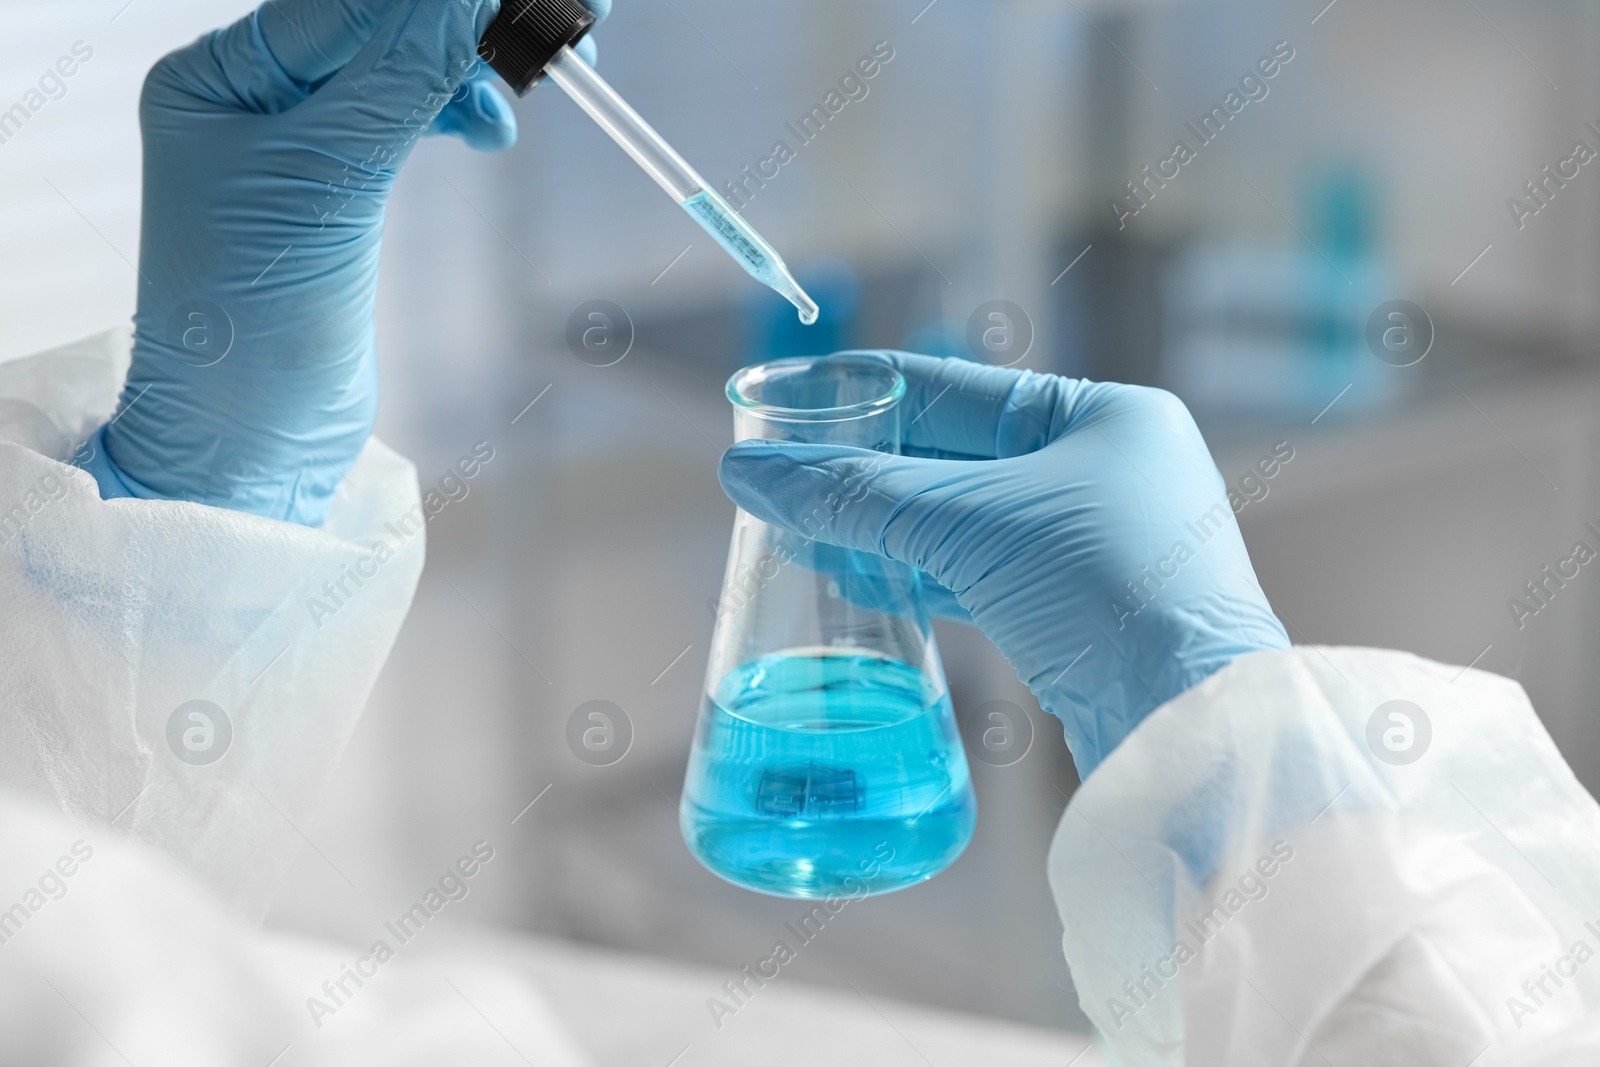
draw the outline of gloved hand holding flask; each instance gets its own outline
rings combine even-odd
[[[1060,717],[1081,776],[1088,775],[1147,714],[1248,651],[1288,648],[1287,636],[1258,585],[1217,470],[1192,419],[1177,398],[1161,391],[901,353],[877,353],[907,380],[904,456],[884,457],[845,447],[758,441],[740,441],[723,457],[721,483],[737,504],[760,519],[799,530],[806,518],[827,517],[817,537],[840,547],[878,553],[921,569],[946,592],[929,598],[933,609],[975,622],[998,647],[1048,711]],[[877,472],[846,508],[830,509],[822,505],[870,457]]]

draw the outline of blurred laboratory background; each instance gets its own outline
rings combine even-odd
[[[1600,575],[1544,581],[1580,539],[1600,548],[1596,341],[1600,298],[1600,7],[1580,0],[1126,0],[621,0],[598,36],[602,73],[776,245],[824,309],[815,328],[745,275],[560,92],[545,85],[517,103],[521,142],[495,157],[440,139],[423,142],[400,180],[388,217],[378,321],[384,373],[379,433],[414,461],[426,490],[483,441],[494,457],[428,525],[428,563],[413,612],[271,922],[362,944],[473,840],[492,840],[504,865],[474,889],[472,918],[578,944],[677,960],[729,975],[763,957],[803,908],[724,885],[688,856],[676,812],[733,515],[715,475],[732,429],[722,383],[743,363],[846,347],[900,348],[1174,389],[1206,430],[1266,590],[1296,642],[1388,646],[1516,677],[1586,786],[1599,787]],[[0,142],[0,357],[13,358],[129,320],[139,233],[137,85],[155,57],[248,9],[238,0],[10,0],[0,7],[0,110],[80,38],[95,51],[65,91]],[[921,887],[850,906],[786,971],[807,982],[1059,1029],[1083,1029],[1045,876],[1045,849],[1077,780],[1058,728],[978,635],[942,623],[938,633],[957,711],[1008,700],[1032,723],[1032,748],[1009,767],[973,762],[981,815],[972,847],[950,870]],[[630,750],[606,767],[580,761],[566,739],[576,709],[608,700],[632,723]]]

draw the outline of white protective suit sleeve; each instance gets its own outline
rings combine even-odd
[[[1307,647],[1247,656],[1152,714],[1083,784],[1063,817],[1050,853],[1049,872],[1064,927],[1063,944],[1083,1005],[1106,1045],[1127,1067],[1388,1067],[1552,1067],[1600,1063],[1600,888],[1600,809],[1569,770],[1516,682],[1386,651]],[[1378,758],[1394,709],[1406,712],[1414,728],[1405,765]],[[1368,728],[1380,706],[1399,700],[1416,706],[1385,709],[1374,732]]]
[[[424,520],[413,466],[375,439],[368,442],[319,530],[180,501],[101,500],[92,476],[68,465],[75,449],[112,413],[128,365],[129,333],[123,329],[35,357],[0,364],[0,696],[0,787],[35,796],[80,822],[110,826],[162,849],[252,920],[264,914],[281,877],[304,842],[298,830],[313,813],[409,608],[424,559]]]

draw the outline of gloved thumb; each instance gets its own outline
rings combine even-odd
[[[736,444],[722,458],[718,476],[727,495],[754,517],[840,547],[884,555],[933,573],[907,526],[893,521],[906,503],[939,482],[948,465],[937,461],[895,456],[860,448],[746,440]]]
[[[429,136],[447,135],[457,137],[478,151],[501,151],[515,144],[517,133],[516,118],[508,102],[480,75],[475,73],[443,108],[426,131]]]

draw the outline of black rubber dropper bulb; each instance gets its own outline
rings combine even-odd
[[[579,0],[506,0],[478,44],[478,55],[510,85],[519,97],[526,95],[544,76],[544,68],[562,48],[574,45],[584,37],[596,23],[595,17]]]

